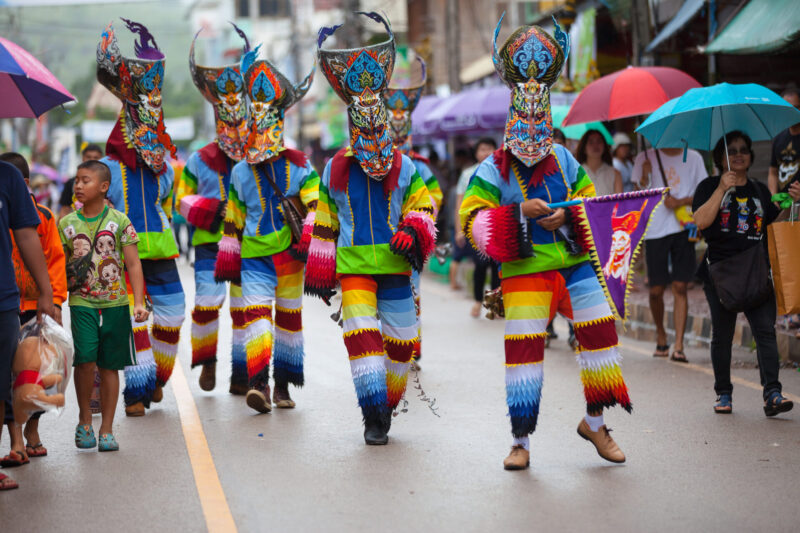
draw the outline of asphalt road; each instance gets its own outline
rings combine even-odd
[[[73,388],[68,393],[69,403],[61,418],[43,417],[41,435],[50,455],[19,468],[3,470],[20,482],[21,489],[0,494],[0,532],[59,531],[169,532],[182,531],[492,531],[796,531],[800,522],[796,486],[800,472],[800,408],[773,420],[764,417],[756,368],[736,368],[733,416],[714,415],[711,408],[715,398],[706,351],[689,349],[690,366],[652,359],[650,345],[623,339],[623,370],[634,405],[633,416],[614,408],[605,419],[629,460],[623,466],[606,463],[575,432],[584,408],[577,364],[562,335],[547,352],[540,427],[531,440],[531,469],[519,472],[505,472],[501,465],[510,445],[510,425],[505,415],[502,322],[469,318],[469,300],[431,279],[423,279],[423,371],[411,378],[404,411],[394,419],[388,447],[364,446],[361,422],[340,330],[329,317],[332,310],[314,299],[306,301],[306,387],[292,392],[298,408],[257,415],[240,398],[228,395],[230,320],[223,317],[217,390],[206,394],[197,385],[199,370],[191,371],[188,320],[181,340],[180,365],[161,402],[140,419],[126,419],[120,402],[115,432],[122,450],[103,454],[75,449],[72,438],[77,417]],[[800,402],[800,373],[785,369],[781,375],[785,392]],[[188,302],[192,303],[191,269],[181,266]],[[435,403],[435,412],[418,397],[418,385]],[[739,351],[737,361],[752,362],[755,356]],[[181,392],[181,371],[188,381],[190,394]]]

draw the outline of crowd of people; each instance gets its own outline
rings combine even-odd
[[[189,65],[195,85],[214,108],[217,138],[190,156],[178,177],[167,160],[176,151],[164,128],[159,102],[165,57],[144,25],[125,22],[138,37],[136,58],[120,54],[113,26],[106,27],[97,51],[97,79],[123,101],[123,111],[103,150],[93,144],[85,148],[76,176],[65,185],[58,215],[31,196],[28,163],[16,152],[0,155],[0,332],[14,340],[21,323],[47,315],[62,323],[61,306],[67,301],[73,341],[75,386],[79,413],[74,439],[78,449],[120,450],[112,426],[120,392],[119,370],[125,373],[125,415],[137,418],[162,399],[176,360],[186,304],[175,258],[180,254],[170,222],[179,213],[191,227],[195,296],[191,313],[191,367],[200,367],[199,386],[206,391],[215,389],[220,311],[228,294],[232,325],[230,391],[258,413],[296,406],[289,388],[304,385],[303,293],[329,302],[341,290],[340,322],[368,445],[386,445],[394,410],[402,400],[412,362],[421,358],[420,273],[437,242],[436,215],[455,220],[441,241],[453,239],[450,286],[459,289],[459,264],[470,257],[474,264],[471,316],[479,318],[489,269],[490,288],[502,292],[505,321],[505,384],[513,441],[504,469],[527,469],[540,407],[544,352],[557,311],[570,321],[570,343],[577,355],[587,408],[577,431],[606,460],[620,464],[626,457],[603,422],[603,410],[618,405],[630,413],[632,404],[621,370],[616,322],[577,224],[583,214],[579,205],[554,206],[574,199],[669,187],[664,204],[654,211],[644,250],[651,307],[658,334],[654,356],[686,362],[687,287],[698,275],[704,286],[712,318],[712,353],[718,414],[732,412],[731,346],[737,313],[720,302],[716,273],[726,261],[757,256],[767,225],[787,214],[772,203],[771,194],[782,193],[800,201],[796,125],[775,140],[768,187],[748,175],[753,159],[751,140],[742,132],[729,132],[712,151],[718,176],[709,177],[701,154],[681,149],[646,150],[634,155],[632,138],[618,131],[611,146],[599,130],[587,130],[572,154],[561,131],[552,127],[548,93],[568,58],[569,38],[556,23],[555,36],[536,26],[521,26],[493,53],[499,76],[513,91],[502,145],[491,138],[479,139],[447,202],[429,161],[412,148],[410,118],[424,87],[424,64],[419,79],[393,79],[394,34],[381,15],[364,14],[385,26],[385,41],[348,50],[322,47],[339,26],[321,29],[317,56],[325,79],[348,107],[349,143],[328,160],[320,176],[304,152],[283,146],[283,114],[309,91],[313,72],[295,86],[244,38],[241,63],[211,67],[196,65],[192,42]],[[766,272],[762,300],[743,309],[756,339],[766,415],[773,416],[793,407],[781,393],[775,335],[776,306]],[[19,466],[48,453],[39,438],[37,413],[22,427],[9,419],[10,451],[1,466]],[[0,417],[11,412],[12,366],[16,341],[0,344]],[[671,351],[665,327],[664,291],[670,286],[674,296],[674,346]],[[515,53],[521,45],[545,51],[547,62],[519,64]],[[98,384],[101,423],[96,437],[92,419],[94,391]],[[698,274],[695,250],[699,229],[708,246]],[[0,474],[0,491],[18,486],[6,474]],[[787,91],[785,99],[800,107],[798,93]]]

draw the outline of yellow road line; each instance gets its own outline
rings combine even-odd
[[[173,389],[177,402],[182,428],[199,498],[203,511],[209,533],[226,532],[236,532],[237,528],[232,516],[226,497],[221,485],[196,406],[180,363],[176,362],[172,376]]]
[[[668,360],[666,361],[680,368],[686,368],[695,371],[700,372],[713,377],[713,369],[691,363],[682,363]],[[731,381],[732,383],[759,391],[763,391],[763,387],[759,383],[731,375]],[[621,346],[623,350],[627,350],[646,355],[652,355],[652,352],[638,347],[622,344]],[[800,396],[783,391],[782,395],[796,403],[800,403]]]

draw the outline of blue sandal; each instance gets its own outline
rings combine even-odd
[[[790,400],[782,396],[780,392],[773,391],[765,401],[764,410],[766,416],[771,417],[784,412],[790,411],[793,407],[793,402]]]
[[[119,446],[114,436],[110,432],[105,434],[101,434],[98,449],[100,452],[115,451],[119,451]]]
[[[718,396],[717,402],[714,406],[714,412],[718,414],[728,414],[732,413],[732,398],[731,394],[722,394]]]
[[[92,425],[85,425],[77,424],[75,432],[75,445],[80,449],[89,449],[97,446],[97,442]]]

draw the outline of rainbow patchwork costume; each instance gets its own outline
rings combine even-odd
[[[392,411],[399,403],[405,391],[410,362],[418,339],[416,314],[410,282],[411,269],[419,270],[434,248],[435,232],[430,194],[411,159],[394,149],[387,129],[387,113],[381,97],[393,69],[395,50],[394,37],[387,22],[376,13],[363,14],[383,24],[389,36],[387,41],[368,47],[349,50],[322,50],[322,44],[338,27],[320,29],[318,55],[322,69],[335,92],[347,103],[350,122],[350,146],[339,151],[327,164],[319,187],[319,198],[307,263],[305,291],[326,300],[333,294],[337,281],[341,283],[344,342],[348,352],[353,380],[365,423],[365,439],[368,444],[386,444]]]
[[[261,412],[270,411],[269,366],[273,359],[275,388],[285,391],[289,384],[304,385],[304,348],[302,328],[302,298],[304,259],[307,254],[319,188],[319,177],[304,153],[283,147],[283,112],[305,95],[313,80],[313,71],[296,87],[267,60],[257,60],[258,48],[243,55],[241,66],[245,90],[250,104],[248,135],[243,160],[233,168],[223,233],[215,268],[215,278],[241,282],[242,307],[237,312],[242,328],[249,389],[247,396],[248,405]],[[280,199],[274,186],[286,197],[297,197],[308,210],[300,242],[293,242],[290,228],[285,221]]]
[[[390,131],[394,145],[402,153],[410,157],[417,171],[423,180],[429,192],[433,209],[433,217],[435,221],[443,199],[443,193],[437,180],[430,168],[430,161],[412,149],[411,122],[411,116],[421,97],[426,81],[426,67],[423,59],[416,55],[416,61],[411,65],[418,67],[418,75],[415,80],[413,75],[407,80],[398,80],[396,75],[392,77],[389,87],[383,93],[385,104],[390,113],[389,119]],[[421,285],[420,272],[415,269],[412,273],[412,278],[418,323],[418,341],[414,351],[414,358],[418,360],[421,356],[421,324],[420,320],[421,306]]]
[[[512,101],[504,146],[482,162],[470,182],[460,209],[462,227],[476,250],[502,264],[502,289],[506,320],[505,341],[507,403],[513,435],[519,439],[535,431],[539,413],[546,328],[552,313],[554,294],[565,285],[570,304],[559,306],[573,320],[578,343],[577,354],[588,412],[592,413],[617,404],[630,411],[631,405],[619,365],[620,360],[614,317],[580,240],[573,228],[574,215],[567,213],[567,224],[557,231],[548,231],[522,214],[521,203],[536,198],[551,203],[596,195],[593,184],[572,155],[564,147],[551,143],[552,123],[549,106],[549,87],[557,78],[569,49],[568,39],[556,25],[556,40],[537,26],[521,27],[513,33],[498,53],[495,43],[494,62],[501,76],[512,89]]]
[[[195,305],[192,311],[192,367],[204,366],[204,372],[213,372],[217,358],[217,344],[220,310],[225,301],[226,283],[213,278],[222,232],[223,213],[229,197],[233,166],[243,159],[248,132],[244,83],[237,63],[221,67],[197,66],[195,59],[196,35],[190,50],[189,64],[193,82],[214,108],[217,136],[214,141],[191,155],[186,162],[176,194],[176,208],[195,229],[191,243],[195,250]],[[237,283],[230,283],[230,312],[233,323],[230,392],[242,394],[246,393],[248,380],[244,342],[244,310],[241,286]],[[243,33],[234,25],[235,30],[245,39],[244,54],[251,49]],[[211,387],[201,379],[201,386]]]
[[[161,105],[161,89],[164,73],[164,54],[158,49],[153,37],[143,25],[123,19],[128,29],[140,36],[134,46],[136,59],[121,56],[113,27],[109,24],[104,31],[97,49],[97,80],[123,102],[123,109],[106,145],[106,157],[100,160],[110,168],[112,178],[107,196],[117,210],[124,212],[131,221],[139,237],[138,250],[142,265],[147,294],[153,305],[153,323],[149,334],[146,325],[133,323],[137,365],[126,367],[124,395],[126,406],[149,405],[155,390],[164,386],[170,378],[177,354],[180,331],[185,312],[184,294],[174,259],[178,254],[170,223],[174,174],[165,160],[168,151],[175,157],[175,148],[165,130]]]

